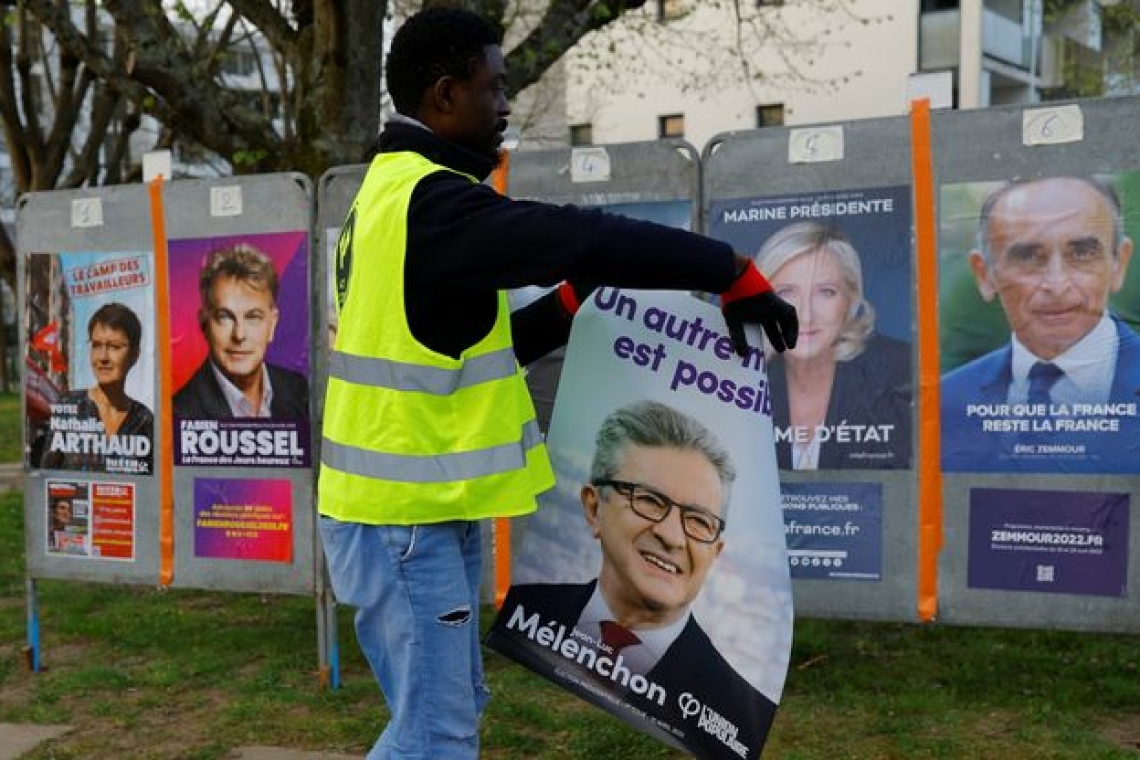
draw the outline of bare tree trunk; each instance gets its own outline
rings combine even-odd
[[[4,288],[0,286],[0,393],[5,393],[9,391],[8,352],[7,329],[7,323],[3,320],[4,308]]]

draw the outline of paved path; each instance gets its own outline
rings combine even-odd
[[[30,751],[42,742],[59,737],[71,730],[71,726],[49,725],[23,725],[0,723],[0,760],[13,760]]]
[[[42,743],[62,736],[71,730],[71,726],[59,725],[50,725],[14,724],[0,723],[0,760],[16,760]],[[259,746],[236,748],[231,755],[232,760],[360,760],[359,756],[353,756],[329,752],[318,752]]]
[[[13,490],[18,490],[22,489],[23,479],[22,463],[14,463],[6,462],[0,464],[0,493],[4,493]]]

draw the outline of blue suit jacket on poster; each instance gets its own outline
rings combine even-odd
[[[564,640],[572,637],[574,626],[596,587],[596,580],[585,584],[533,584],[512,586],[484,643],[647,733],[693,754],[697,758],[740,758],[719,736],[733,737],[748,748],[747,757],[757,758],[767,736],[777,706],[746,681],[722,656],[693,617],[645,678],[661,686],[667,694],[663,705],[625,689],[621,685],[592,672],[551,648],[508,626],[512,613],[521,607],[526,617],[539,614],[539,627],[564,628]],[[720,715],[733,728],[725,729],[708,710]],[[701,728],[702,715],[706,728]]]
[[[1008,344],[943,375],[941,382],[942,465],[944,470],[980,472],[1140,472],[1140,415],[1074,415],[1070,417],[1052,413],[1044,417],[1017,417],[1011,414],[967,415],[968,404],[981,404],[997,407],[1006,404],[1012,376],[1012,346]],[[1116,366],[1110,393],[1110,403],[1140,405],[1140,336],[1114,316],[1119,342]],[[1034,427],[1051,428],[1025,431],[985,430],[982,425],[988,419],[995,423],[1014,421]],[[1119,430],[1075,430],[1069,423],[1081,424],[1088,420],[1116,420]]]

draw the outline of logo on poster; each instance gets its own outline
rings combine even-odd
[[[719,740],[734,753],[741,757],[748,757],[748,747],[737,739],[738,729],[734,724],[707,705],[702,704],[695,696],[688,692],[684,692],[678,698],[678,704],[684,717],[688,719],[696,716],[698,720],[698,727]]]

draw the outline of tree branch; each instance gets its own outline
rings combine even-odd
[[[538,25],[507,55],[508,85],[511,92],[518,92],[537,81],[547,69],[567,52],[581,37],[618,19],[622,14],[645,4],[645,0],[552,0]]]
[[[16,88],[13,74],[15,67],[11,53],[13,42],[10,27],[6,24],[0,24],[0,121],[3,125],[5,140],[9,150],[10,163],[18,192],[28,188],[31,176],[31,166],[25,146],[24,130],[17,102]]]
[[[291,61],[297,50],[299,35],[290,25],[286,18],[266,0],[229,0],[230,5],[236,14],[243,16],[259,30],[274,49],[286,55]]]
[[[136,56],[133,77],[166,103],[177,119],[161,119],[166,124],[178,124],[181,130],[190,134],[203,145],[229,158],[239,151],[254,149],[272,154],[280,148],[280,139],[268,121],[262,118],[234,93],[227,90],[214,78],[206,76],[208,62],[191,57],[177,32],[164,15],[160,3],[135,0],[105,0],[104,5],[120,27],[126,31],[133,43]]]
[[[24,0],[27,10],[42,24],[51,30],[57,41],[74,55],[84,61],[96,75],[127,97],[139,103],[145,103],[147,112],[163,123],[174,121],[176,113],[160,100],[148,97],[149,91],[139,83],[132,80],[127,70],[110,59],[84,36],[71,22],[65,5],[61,6],[50,0]]]

